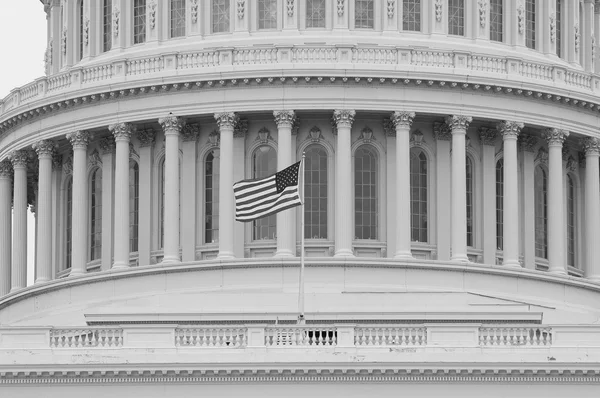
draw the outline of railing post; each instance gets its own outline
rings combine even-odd
[[[13,327],[11,328],[0,328],[0,349],[38,348],[46,349],[50,347],[50,327]]]
[[[480,324],[458,324],[454,325],[442,324],[426,324],[427,334],[427,346],[462,347],[475,347],[479,345],[479,330]]]
[[[337,347],[354,347],[355,345],[354,341],[355,335],[355,325],[344,324],[342,325],[336,325],[337,335]]]
[[[265,326],[249,326],[247,329],[247,348],[259,348],[265,347]]]
[[[177,325],[171,324],[165,325],[128,325],[123,328],[123,347],[126,348],[175,348],[175,329]]]

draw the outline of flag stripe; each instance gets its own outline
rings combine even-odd
[[[289,191],[285,192],[280,196],[271,200],[265,201],[259,204],[252,206],[247,206],[243,208],[238,208],[237,214],[247,214],[258,211],[262,211],[271,207],[277,206],[281,202],[286,201],[291,198],[292,200],[297,196],[297,188]]]
[[[251,202],[245,202],[236,206],[237,210],[241,212],[245,210],[272,204],[279,200],[282,196],[287,194],[288,192],[297,191],[297,187],[289,187],[281,193],[276,196],[272,194],[265,195]]]
[[[298,199],[292,199],[289,201],[284,202],[275,207],[253,215],[243,216],[236,216],[236,220],[241,221],[252,221],[256,219],[268,216],[290,208],[297,206],[301,204],[301,202],[298,197]]]

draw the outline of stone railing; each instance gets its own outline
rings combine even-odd
[[[218,73],[220,79],[227,78],[226,73],[231,73],[232,78],[239,79],[239,75],[251,70],[253,66],[260,70],[271,64],[271,69],[298,70],[322,69],[326,65],[339,65],[331,73],[345,69],[373,68],[380,72],[388,70],[391,78],[402,78],[402,72],[410,72],[413,77],[428,79],[437,78],[430,73],[448,75],[460,82],[462,76],[468,76],[471,83],[478,77],[486,78],[487,85],[490,77],[496,77],[505,85],[509,81],[528,82],[538,85],[539,89],[560,87],[569,90],[571,94],[590,94],[600,89],[600,85],[593,75],[568,69],[551,63],[537,62],[496,55],[476,54],[447,50],[398,48],[390,46],[333,45],[329,46],[302,46],[287,46],[248,47],[221,49],[204,49],[199,51],[163,54],[141,58],[123,59],[85,67],[76,67],[49,77],[43,77],[25,86],[15,89],[0,102],[0,118],[21,106],[59,94],[63,98],[71,92],[75,95],[77,90],[97,87],[105,89],[110,85],[115,89],[120,84],[119,88],[134,87],[146,79],[171,77],[175,80],[185,80],[187,75],[194,80],[202,73]],[[243,70],[235,67],[244,66]]]
[[[104,347],[121,347],[123,344],[123,330],[120,328],[107,328],[96,327],[92,328],[71,328],[51,329],[49,347],[52,348],[81,348]]]
[[[247,328],[209,327],[182,327],[175,329],[175,345],[179,347],[186,347],[190,346],[195,347],[237,348],[238,347],[243,347],[247,345]]]

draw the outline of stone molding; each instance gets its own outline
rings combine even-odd
[[[479,137],[482,145],[493,146],[495,146],[498,134],[498,130],[486,127],[480,127],[478,131],[479,133]]]
[[[390,118],[396,129],[396,130],[401,129],[409,130],[411,127],[414,117],[415,119],[416,113],[414,112],[400,111],[396,111],[392,113],[391,118]]]
[[[292,128],[294,124],[295,118],[295,112],[292,110],[283,110],[281,111],[274,111],[273,114],[278,128]]]
[[[596,156],[600,155],[600,139],[591,137],[587,137],[585,138],[580,141],[586,156],[591,155],[596,155]]]
[[[57,143],[51,140],[41,140],[32,144],[32,148],[37,152],[38,157],[52,157],[58,145]]]
[[[114,135],[115,141],[125,141],[129,142],[131,138],[131,135],[134,131],[134,126],[130,123],[115,123],[117,124],[112,124],[108,126],[109,131]]]
[[[13,169],[20,168],[27,168],[28,163],[30,159],[30,155],[29,151],[23,149],[21,150],[16,150],[10,153],[8,157],[11,162],[13,166]]]
[[[547,141],[549,146],[562,146],[569,135],[569,132],[565,130],[554,128],[550,128],[545,130],[542,134],[543,138]]]
[[[498,131],[503,135],[503,139],[507,139],[511,138],[518,139],[521,130],[523,129],[524,125],[523,123],[511,121],[503,121],[499,123],[498,122],[497,127]]]
[[[86,149],[89,143],[93,136],[89,132],[80,130],[66,134],[66,138],[70,141],[74,149]]]

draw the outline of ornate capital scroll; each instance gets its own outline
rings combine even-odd
[[[130,141],[131,135],[134,130],[134,126],[130,123],[117,123],[108,126],[109,130],[113,135],[116,141]]]
[[[29,151],[23,149],[21,150],[16,150],[12,152],[8,155],[9,160],[12,162],[13,168],[21,167],[22,168],[26,168],[29,161]]]
[[[356,112],[353,110],[349,110],[346,109],[342,110],[335,110],[333,114],[333,119],[338,129],[341,127],[351,128],[352,124],[353,124]]]
[[[200,126],[197,124],[186,124],[183,128],[181,134],[182,136],[182,140],[185,142],[197,141],[200,134]]]
[[[138,131],[137,130],[136,135],[140,143],[140,147],[146,147],[154,145],[156,133],[153,129],[143,129]]]
[[[67,141],[69,140],[75,150],[77,148],[86,149],[89,142],[92,136],[89,132],[85,131],[77,131],[66,134]]]
[[[450,141],[451,139],[451,132],[450,127],[449,125],[445,123],[435,122],[434,125],[434,138],[437,140],[446,141]]]
[[[597,138],[591,137],[587,137],[581,140],[581,144],[584,150],[586,156],[591,155],[600,155],[600,140]]]
[[[181,118],[170,114],[170,115],[159,119],[158,122],[161,126],[165,134],[165,135],[174,134],[179,134],[182,128],[183,122]]]
[[[520,133],[524,126],[524,124],[522,123],[511,121],[503,121],[497,124],[497,128],[502,135],[504,139],[512,138],[517,139]]]
[[[527,134],[520,134],[518,138],[518,143],[522,151],[527,152],[533,153],[534,152],[534,148],[537,143],[537,138],[534,136]]]
[[[485,127],[480,127],[478,133],[479,131],[480,142],[481,140],[482,145],[494,146],[495,145],[498,134],[496,129],[493,129]]]
[[[56,142],[49,140],[41,140],[32,144],[32,148],[37,152],[38,157],[52,157],[56,148],[58,146]]]
[[[446,117],[446,123],[451,129],[451,133],[458,132],[464,132],[468,129],[469,125],[472,121],[472,117],[468,116],[460,115],[454,115]]]
[[[13,172],[13,167],[12,163],[9,159],[5,159],[1,161],[0,162],[0,178],[9,178],[12,176]]]
[[[562,146],[564,142],[569,135],[569,132],[565,130],[554,128],[548,128],[543,133],[543,138],[547,141],[549,146]]]
[[[111,135],[112,136],[107,136],[100,139],[98,145],[99,143],[100,152],[103,154],[114,153],[116,145],[115,141],[115,137]]]
[[[219,130],[225,128],[234,129],[238,120],[238,116],[233,112],[224,112],[220,113],[214,113],[214,117],[217,123]]]
[[[391,116],[391,120],[397,130],[399,128],[403,128],[409,130],[412,124],[413,120],[416,115],[415,112],[399,111],[394,111]]]
[[[280,111],[274,111],[273,114],[278,128],[292,128],[294,124],[295,118],[295,112],[291,110],[282,110]]]

